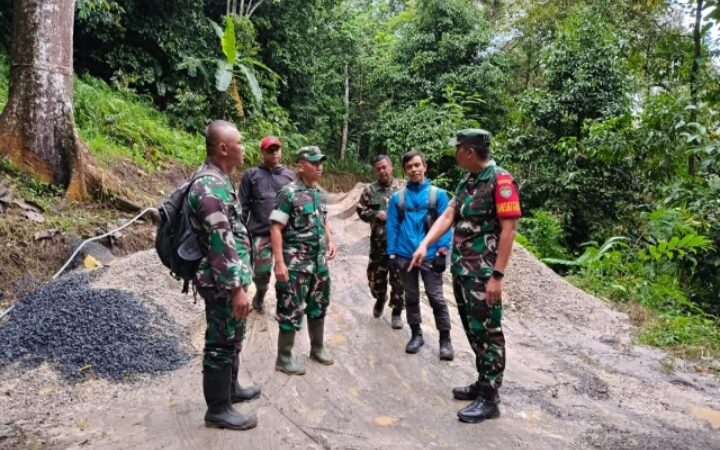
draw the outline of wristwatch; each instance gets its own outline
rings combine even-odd
[[[505,273],[499,270],[493,270],[491,275],[493,279],[494,278],[499,280],[503,279]]]

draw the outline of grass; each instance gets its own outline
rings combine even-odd
[[[149,102],[134,94],[127,92],[117,92],[102,81],[89,77],[75,79],[75,94],[74,103],[76,120],[80,136],[88,145],[92,153],[101,163],[108,165],[119,157],[125,157],[149,172],[166,169],[169,164],[178,163],[190,166],[198,165],[205,158],[204,139],[199,135],[195,135],[170,127],[167,117],[153,108]]]

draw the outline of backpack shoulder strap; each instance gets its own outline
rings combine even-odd
[[[430,210],[435,210],[437,206],[437,202],[438,188],[435,186],[431,186],[430,189],[428,199],[428,206]]]
[[[428,196],[428,214],[432,217],[433,221],[438,218],[437,203],[437,199],[439,188],[431,184],[430,190]]]
[[[398,201],[397,205],[398,211],[398,217],[400,222],[404,221],[405,207],[405,188],[403,188],[398,191]]]

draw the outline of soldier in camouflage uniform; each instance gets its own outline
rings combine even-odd
[[[240,184],[239,194],[243,212],[243,217],[251,237],[252,247],[253,279],[256,290],[252,303],[253,309],[262,312],[265,295],[269,287],[272,267],[272,251],[270,239],[270,227],[269,216],[273,208],[276,196],[281,187],[293,181],[295,177],[292,171],[280,165],[282,143],[279,138],[272,136],[266,136],[261,140],[260,147],[262,161],[259,165],[248,170],[243,174]]]
[[[258,420],[254,415],[246,416],[233,409],[232,403],[257,398],[261,390],[255,387],[243,388],[238,384],[239,357],[245,330],[245,322],[250,306],[244,292],[250,281],[250,245],[247,231],[240,218],[240,205],[232,183],[228,177],[236,167],[242,167],[244,149],[241,136],[233,124],[223,121],[214,121],[208,127],[206,133],[207,161],[196,172],[199,176],[191,185],[187,199],[190,209],[190,219],[204,253],[194,280],[194,286],[205,302],[207,327],[206,331],[203,364],[203,389],[208,408],[205,417],[206,426],[244,430],[256,426]]]
[[[391,287],[390,306],[392,310],[391,320],[392,328],[400,330],[403,326],[401,314],[404,308],[404,299],[403,280],[398,270],[390,270],[390,261],[387,252],[386,227],[387,209],[388,202],[392,194],[402,188],[405,184],[392,177],[392,163],[388,155],[380,155],[375,158],[373,167],[377,177],[377,181],[366,186],[361,194],[357,207],[357,213],[361,220],[371,224],[370,250],[367,275],[372,296],[376,299],[373,311],[374,317],[379,318],[382,313],[387,297],[388,274]]]
[[[303,315],[307,314],[311,348],[310,357],[325,365],[334,364],[333,360],[324,347],[324,320],[330,299],[330,279],[327,261],[335,256],[335,248],[327,221],[327,210],[317,184],[322,173],[322,163],[325,157],[317,146],[302,147],[296,154],[297,181],[283,187],[276,198],[275,207],[270,216],[271,226],[270,230],[275,266],[277,306],[276,317],[279,323],[278,352],[275,369],[291,375],[301,375],[305,373],[305,368],[292,358],[296,330],[301,330]]]
[[[460,400],[474,400],[469,406],[458,411],[458,417],[462,422],[475,423],[499,416],[499,401],[498,390],[502,384],[505,362],[505,340],[501,325],[503,277],[511,254],[517,220],[522,216],[517,183],[509,173],[495,164],[490,158],[490,132],[478,129],[467,129],[459,132],[450,145],[455,146],[458,165],[471,172],[457,185],[454,199],[444,214],[436,222],[413,256],[413,262],[422,260],[428,244],[454,225],[452,257],[453,290],[465,331],[476,357],[478,380],[468,386],[453,389],[453,396]]]

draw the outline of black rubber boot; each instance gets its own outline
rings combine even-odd
[[[292,354],[292,350],[294,346],[295,334],[295,330],[288,331],[286,330],[280,329],[278,339],[278,353],[276,361],[276,370],[283,372],[289,375],[301,375],[305,374],[305,368],[294,360]]]
[[[387,299],[388,298],[384,297],[381,299],[377,299],[375,304],[373,308],[373,315],[376,319],[382,316],[383,310]]]
[[[412,335],[409,341],[406,346],[406,353],[414,354],[419,351],[420,347],[424,345],[424,341],[423,337],[422,332],[419,325],[411,325]]]
[[[452,393],[454,398],[460,400],[475,400],[480,394],[481,389],[479,383],[478,382],[462,387],[457,387],[452,389]]]
[[[310,358],[324,365],[332,365],[334,361],[331,355],[327,351],[324,346],[324,318],[318,318],[312,319],[308,318],[308,329],[311,346]]]
[[[253,298],[252,304],[252,308],[262,314],[263,310],[264,299],[268,289],[268,284],[256,284],[256,291]]]
[[[255,415],[251,415],[247,416],[240,413],[233,408],[230,399],[232,369],[231,365],[221,369],[209,369],[205,368],[203,374],[203,390],[208,409],[204,418],[207,427],[227,428],[237,430],[244,430],[252,428],[257,425],[257,419]]]
[[[393,309],[391,317],[391,327],[394,329],[402,329],[404,325],[402,319],[402,310],[398,309]]]
[[[232,367],[231,398],[231,402],[235,403],[247,401],[255,399],[259,397],[261,393],[261,389],[255,386],[250,386],[246,388],[241,387],[237,380],[239,369],[239,355],[236,355],[233,361]]]
[[[486,385],[480,385],[480,393],[476,399],[468,406],[458,411],[457,415],[460,421],[467,423],[478,423],[488,419],[493,419],[500,416],[498,390]]]

